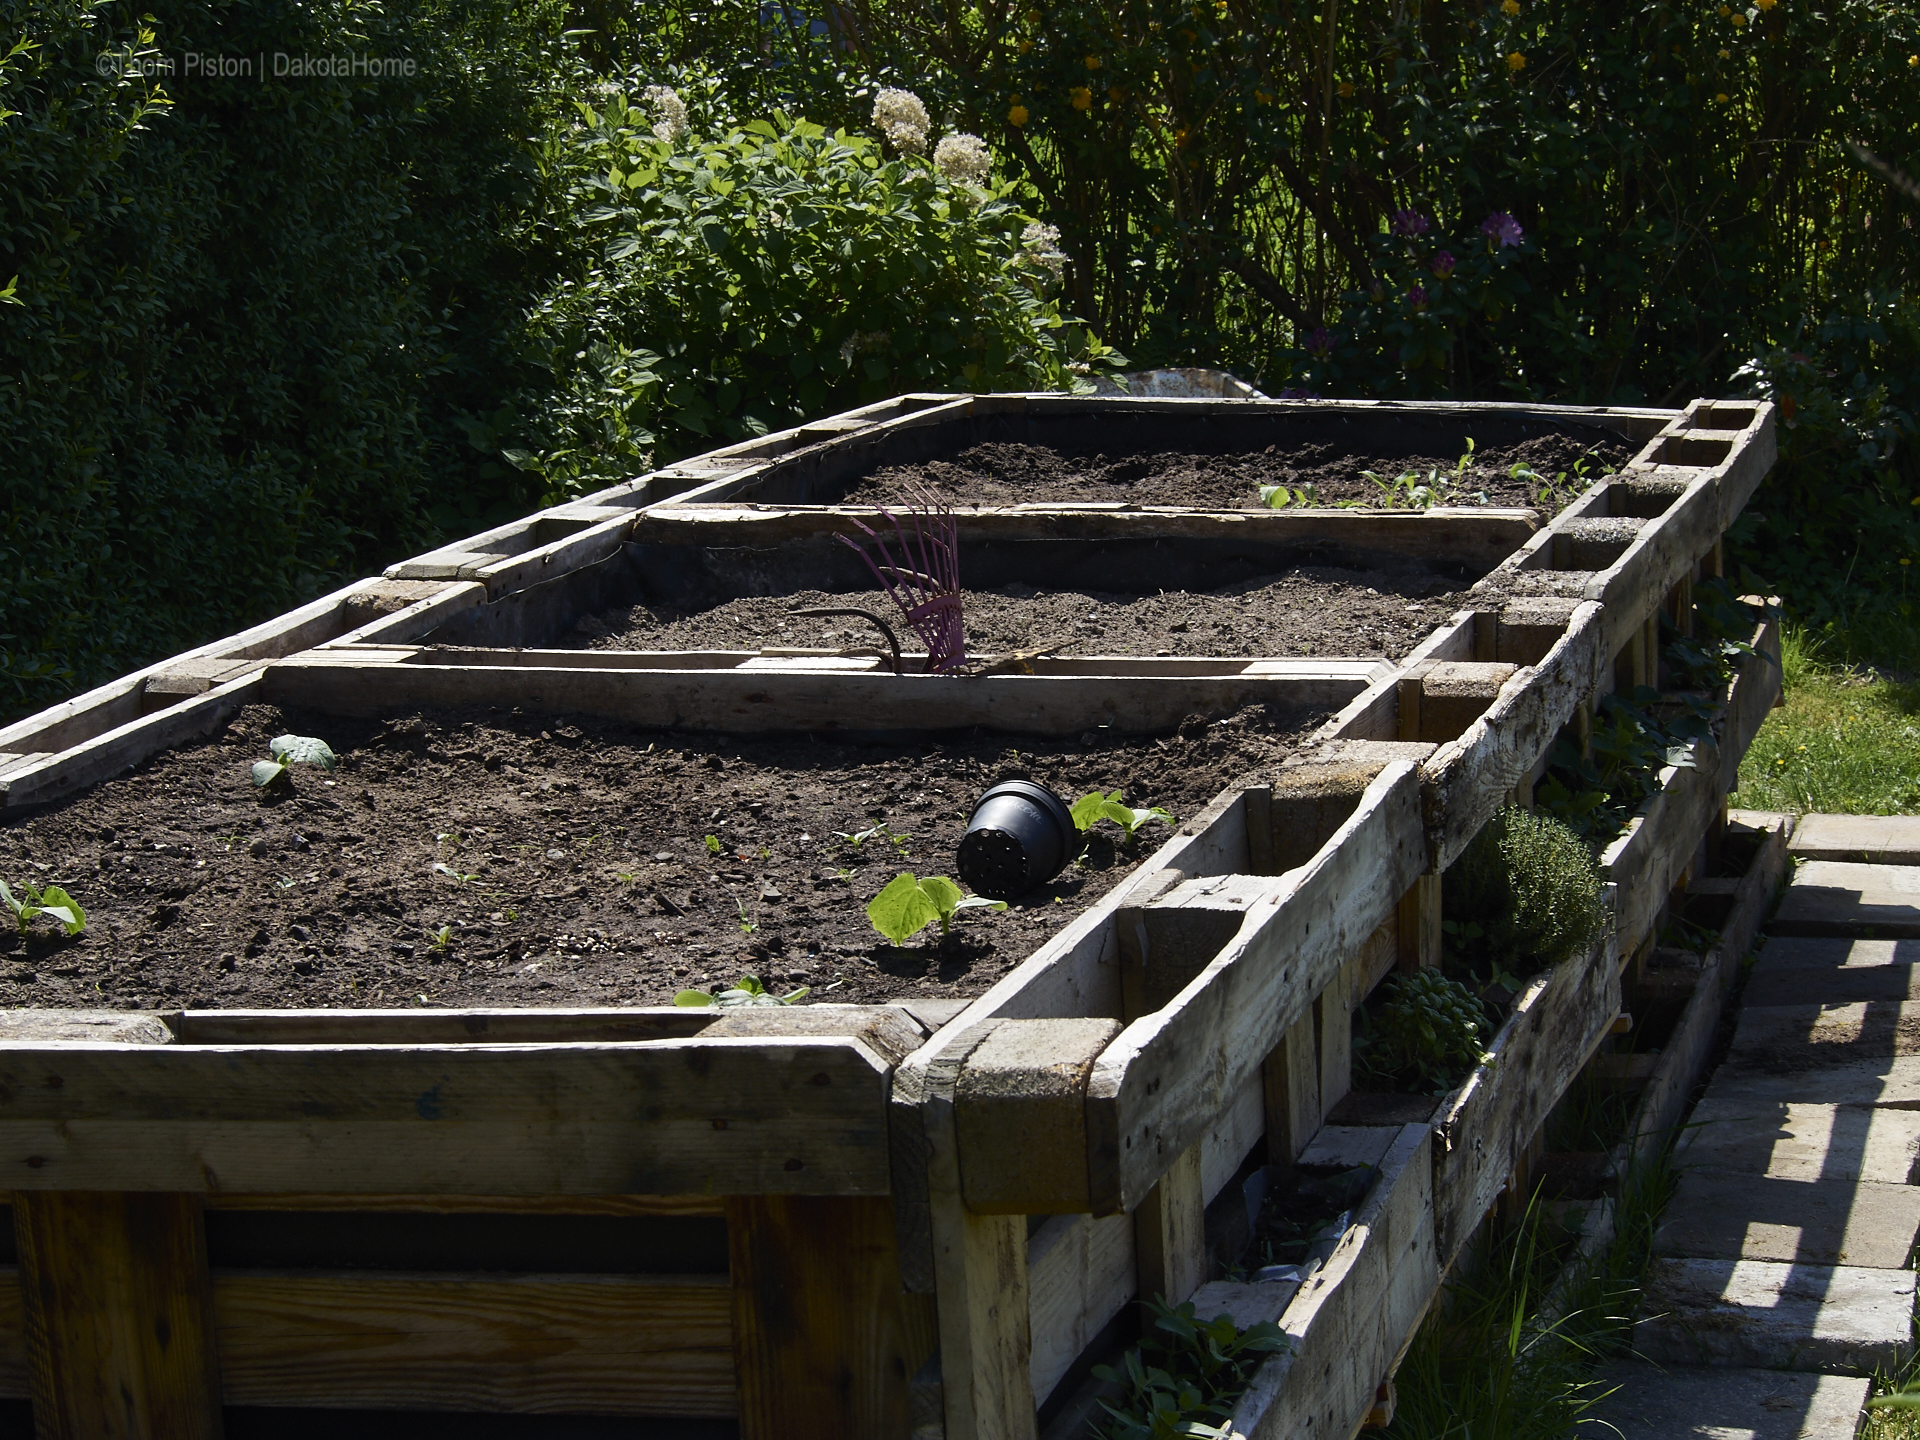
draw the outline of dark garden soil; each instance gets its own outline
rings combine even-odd
[[[1305,567],[1212,592],[1094,593],[1074,590],[1042,593],[1021,584],[963,594],[969,654],[978,657],[1049,645],[1062,655],[1277,656],[1402,657],[1466,602],[1464,584],[1421,569],[1387,572]],[[908,649],[921,650],[884,597],[872,591],[836,595],[809,589],[784,596],[738,598],[710,608],[686,610],[644,605],[586,618],[562,644],[597,649],[756,649],[767,646],[872,645],[880,639],[870,623],[847,617],[792,617],[792,609],[836,605],[867,608],[888,618]]]
[[[1232,782],[1269,774],[1316,716],[1244,714],[1209,725],[1196,718],[1167,738],[1043,740],[993,735],[889,745],[648,732],[596,720],[484,710],[427,712],[384,723],[248,708],[220,736],[187,744],[55,808],[0,826],[0,878],[66,888],[88,912],[87,932],[68,941],[46,920],[0,941],[0,1007],[232,1008],[660,1004],[683,988],[716,989],[752,972],[777,991],[812,985],[815,998],[861,1002],[979,994],[1114,885],[1171,832],[1155,822],[1129,855],[1102,821],[1082,863],[1001,913],[965,912],[943,944],[936,928],[896,949],[869,927],[864,906],[899,871],[954,875],[954,851],[977,794],[1002,777],[1039,778],[1070,801],[1099,786],[1188,820]],[[341,756],[336,773],[295,766],[289,787],[254,791],[248,768],[281,733],[320,736]],[[842,837],[885,823],[857,847]]]
[[[987,504],[1112,502],[1224,509],[1260,508],[1260,486],[1282,485],[1311,492],[1311,503],[1330,506],[1350,501],[1376,508],[1410,508],[1406,497],[1391,498],[1361,472],[1371,470],[1390,483],[1407,471],[1417,472],[1423,485],[1434,470],[1446,484],[1442,504],[1541,508],[1554,513],[1602,477],[1614,472],[1634,451],[1627,443],[1544,434],[1510,446],[1480,450],[1466,473],[1455,473],[1461,456],[1358,456],[1337,443],[1308,444],[1253,453],[1212,455],[1191,453],[1122,454],[1076,453],[1022,443],[980,444],[947,460],[885,468],[850,482],[842,495],[821,497],[821,503],[905,504],[914,485],[932,483],[957,504]],[[1530,466],[1542,479],[1516,478],[1509,473],[1517,465]],[[1553,484],[1553,492],[1542,499],[1543,482]]]

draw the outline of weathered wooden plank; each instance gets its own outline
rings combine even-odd
[[[164,1017],[182,1045],[437,1045],[471,1043],[517,1044],[645,1041],[696,1036],[721,1018],[718,1012],[680,1006],[583,1008],[472,1008],[433,1010],[191,1010]],[[831,1007],[844,1017],[848,1035],[859,1032],[868,1007]],[[49,1018],[71,1012],[0,1012]],[[0,1041],[17,1038],[0,1029]]]
[[[723,1217],[726,1198],[716,1195],[599,1195],[495,1196],[446,1194],[328,1194],[272,1195],[211,1193],[202,1198],[208,1212],[247,1211],[337,1212],[375,1214],[392,1213],[549,1215],[635,1217]]]
[[[1400,760],[1387,765],[1364,794],[1358,809],[1308,864],[1277,879],[1269,899],[1254,906],[1238,937],[1171,1005],[1128,1026],[1097,1060],[1088,1089],[1089,1166],[1096,1214],[1134,1208],[1177,1156],[1194,1143],[1371,933],[1391,915],[1399,897],[1425,867],[1417,814],[1418,785],[1412,764]]]
[[[143,718],[133,720],[53,755],[37,764],[0,779],[0,804],[7,808],[49,803],[100,781],[186,739],[214,732],[245,705],[261,696],[261,671],[255,671]]]
[[[1029,1241],[1031,1383],[1036,1404],[1044,1404],[1071,1365],[1136,1293],[1135,1227],[1132,1216],[1057,1215],[1049,1218]]]
[[[1750,638],[1758,655],[1742,659],[1730,683],[1720,734],[1721,769],[1719,787],[1723,795],[1738,791],[1738,768],[1765,720],[1780,698],[1783,677],[1780,638],[1780,607],[1778,599],[1766,601],[1767,611]]]
[[[724,1276],[611,1276],[230,1271],[214,1274],[213,1295],[224,1398],[227,1405],[474,1412],[587,1412],[611,1415],[731,1418],[737,1410],[729,1284]]]
[[[1531,980],[1489,1047],[1494,1059],[1474,1071],[1451,1098],[1437,1131],[1433,1196],[1435,1234],[1441,1260],[1448,1265],[1483,1217],[1545,1119],[1610,1028],[1619,1011],[1620,986],[1613,942],[1606,938],[1585,954]]]
[[[1181,1154],[1164,1172],[1134,1213],[1137,1290],[1142,1297],[1157,1296],[1178,1305],[1206,1280],[1205,1212],[1200,1147],[1197,1142]]]
[[[0,1397],[22,1399],[31,1397],[31,1384],[23,1297],[18,1266],[0,1266]]]
[[[1404,1126],[1382,1163],[1380,1177],[1327,1264],[1307,1281],[1280,1318],[1280,1326],[1293,1340],[1292,1352],[1274,1356],[1262,1365],[1233,1413],[1233,1432],[1250,1440],[1348,1440],[1373,1408],[1375,1396],[1438,1288],[1442,1269],[1436,1257],[1433,1229],[1433,1136],[1425,1125]]]
[[[1593,577],[1585,589],[1585,598],[1603,603],[1602,648],[1609,658],[1618,653],[1656,610],[1673,585],[1689,574],[1723,533],[1716,477],[1712,472],[1698,473],[1686,492],[1664,514],[1644,526],[1631,546],[1613,565]]]
[[[888,1059],[862,1041],[796,1037],[535,1046],[251,1047],[0,1045],[0,1164],[10,1188],[40,1190],[143,1188],[246,1193],[691,1194],[885,1194],[889,1187],[886,1130]]]
[[[339,651],[311,653],[269,666],[259,695],[274,703],[349,715],[376,715],[416,705],[518,705],[600,715],[638,725],[745,733],[978,727],[1018,733],[1075,736],[1099,725],[1124,733],[1167,733],[1195,711],[1223,716],[1253,704],[1282,710],[1334,708],[1365,687],[1365,679],[1324,668],[1320,676],[1275,675],[1236,661],[1226,673],[1202,676],[990,675],[968,677],[813,671],[806,669],[631,670],[593,666],[537,667],[387,663],[344,663]]]
[[[1438,749],[1423,767],[1425,816],[1434,871],[1449,866],[1547,751],[1582,701],[1589,697],[1608,655],[1603,648],[1603,607],[1590,603],[1580,605],[1566,631],[1537,667],[1522,668],[1504,686],[1492,705],[1456,739]]]
[[[974,1214],[1035,1214],[1080,1213],[1090,1209],[1085,1158],[1087,1144],[1084,1097],[1087,1079],[1097,1054],[1121,1031],[1118,1021],[1096,1018],[1002,1020],[985,1041],[971,1052],[956,1081],[955,1108],[964,1201]]]
[[[890,1206],[884,1197],[803,1197],[747,1196],[731,1198],[727,1207],[732,1300],[732,1332],[741,1440],[843,1440],[849,1436],[901,1436],[908,1429],[909,1381],[936,1347],[933,1301],[905,1293],[901,1287]]]
[[[1603,872],[1618,887],[1615,929],[1620,954],[1631,954],[1645,939],[1683,871],[1692,860],[1724,798],[1719,786],[1721,767],[1717,747],[1705,741],[1694,741],[1688,746],[1693,763],[1687,767],[1669,766],[1660,771],[1661,789],[1642,804],[1630,821],[1628,831],[1603,850],[1600,861]]]
[[[221,1394],[199,1197],[156,1193],[17,1193],[13,1205],[36,1432],[44,1440],[217,1440],[222,1433]]]

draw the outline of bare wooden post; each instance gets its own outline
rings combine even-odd
[[[1318,1128],[1323,1114],[1319,1100],[1319,1070],[1314,1015],[1310,1012],[1293,1025],[1264,1062],[1265,1117],[1269,1164],[1290,1165],[1300,1155]]]
[[[1134,1213],[1138,1295],[1144,1300],[1157,1294],[1175,1306],[1190,1297],[1206,1279],[1205,1214],[1200,1145],[1196,1143],[1179,1156]]]
[[[1313,1011],[1318,1035],[1319,1091],[1319,1116],[1321,1120],[1351,1091],[1351,1011],[1360,1000],[1359,991],[1364,981],[1364,960],[1348,963],[1314,1003]]]
[[[1397,969],[1404,972],[1436,967],[1441,963],[1442,879],[1437,872],[1422,875],[1400,900],[1397,913],[1398,945]]]
[[[891,1204],[886,1197],[745,1196],[726,1200],[740,1432],[744,1440],[844,1440],[854,1436],[893,1440],[909,1431],[909,1381],[935,1347],[932,1297],[906,1295],[901,1285]]]
[[[221,1392],[214,1341],[201,1202],[198,1196],[166,1193],[20,1192],[14,1196],[15,1229],[26,1323],[36,1435],[42,1440],[217,1440],[222,1432]]]

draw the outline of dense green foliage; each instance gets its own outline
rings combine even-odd
[[[1365,1026],[1355,1034],[1354,1060],[1356,1075],[1365,1078],[1370,1086],[1412,1093],[1446,1094],[1487,1058],[1482,1039],[1492,1030],[1487,1014],[1470,988],[1431,969],[1391,978],[1378,1002],[1361,1011]]]
[[[1449,959],[1479,974],[1490,964],[1496,975],[1524,976],[1574,957],[1604,934],[1611,919],[1601,893],[1601,875],[1586,842],[1565,824],[1547,815],[1507,806],[1496,814],[1443,877],[1443,903]]]

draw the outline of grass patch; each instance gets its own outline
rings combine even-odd
[[[1920,688],[1911,670],[1873,668],[1920,660],[1911,631],[1882,622],[1869,626],[1811,632],[1792,624],[1784,627],[1781,653],[1786,704],[1766,720],[1742,764],[1735,803],[1741,808],[1802,813],[1920,814]]]

